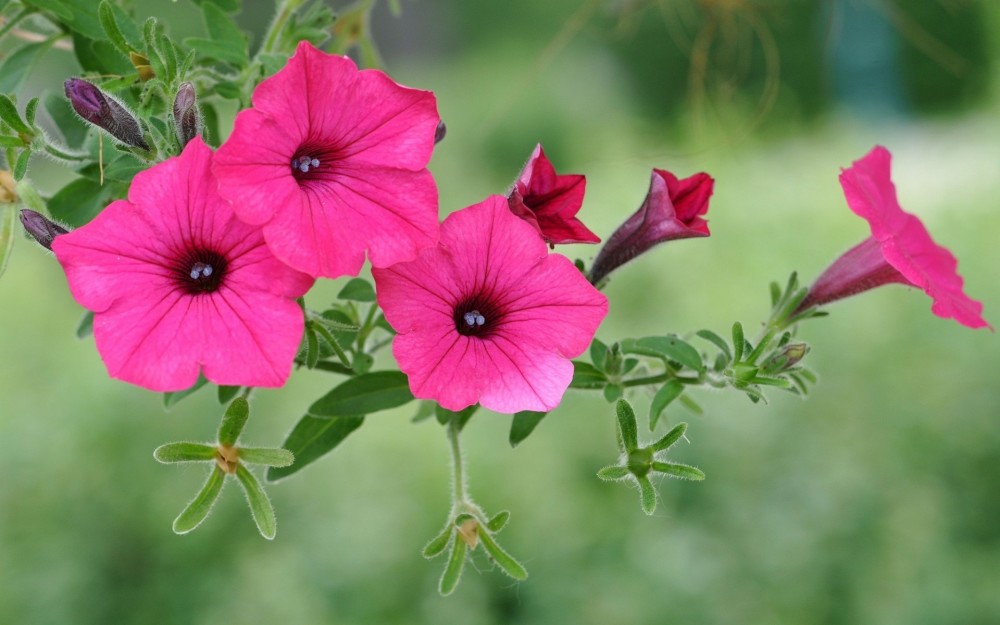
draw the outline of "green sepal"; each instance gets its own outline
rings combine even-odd
[[[705,473],[695,467],[683,464],[662,462],[657,461],[652,463],[652,470],[661,473],[677,478],[696,481],[700,481],[705,479]]]
[[[414,399],[410,391],[406,375],[399,371],[378,371],[364,374],[348,379],[319,399],[308,408],[308,412],[311,416],[325,418],[348,415],[364,415],[401,406]]]
[[[486,527],[491,532],[499,532],[504,528],[509,521],[511,514],[508,510],[504,510],[493,516],[488,522]]]
[[[439,582],[439,594],[446,596],[452,593],[455,589],[460,579],[464,566],[467,549],[466,543],[458,537],[452,543],[452,547],[449,555],[449,559],[445,569]]]
[[[581,389],[603,389],[606,385],[608,381],[604,373],[589,363],[578,361],[572,361],[574,368],[574,372],[570,387]]]
[[[217,396],[220,404],[226,404],[233,400],[240,392],[243,387],[239,386],[231,386],[219,385],[217,391]]]
[[[203,375],[199,375],[198,380],[189,388],[181,391],[171,392],[165,392],[163,395],[164,408],[169,409],[183,399],[192,394],[207,384],[207,380]]]
[[[438,556],[446,549],[453,534],[453,526],[449,523],[440,534],[426,544],[421,553],[424,558],[428,559],[432,559]]]
[[[447,425],[454,421],[457,427],[460,432],[479,408],[479,404],[475,404],[457,412],[448,410],[438,405],[435,408],[435,415],[438,422],[442,425]]]
[[[156,448],[153,453],[154,459],[162,463],[197,462],[209,461],[214,460],[216,453],[216,447],[202,443],[186,442],[174,442],[162,445]]]
[[[238,457],[240,461],[249,464],[256,464],[274,467],[285,467],[290,466],[294,463],[295,457],[290,451],[280,448],[256,448],[240,447],[238,450]]]
[[[653,453],[667,450],[683,437],[688,426],[688,423],[680,423],[672,429],[658,441],[652,445],[649,448]]]
[[[173,531],[178,534],[185,534],[193,530],[201,524],[207,517],[218,498],[224,484],[225,473],[215,465],[212,470],[205,484],[195,497],[173,522]]]
[[[305,415],[295,426],[281,446],[295,455],[295,463],[286,467],[272,467],[268,469],[266,477],[270,483],[288,477],[324,456],[335,448],[364,422],[364,416],[344,416],[329,418],[319,418]]]
[[[657,503],[657,495],[653,486],[648,477],[637,478],[637,482],[640,490],[641,502],[641,506],[644,513],[648,515],[652,515],[656,509]]]
[[[743,356],[745,341],[743,328],[741,322],[735,322],[732,328],[732,335],[734,350],[733,362],[740,362]]]
[[[509,435],[509,442],[511,447],[515,447],[529,436],[546,415],[547,412],[525,411],[514,414]]]
[[[472,520],[476,520],[472,514],[466,513],[461,513],[456,516],[452,524],[457,527],[461,527],[465,522]]]
[[[651,403],[649,417],[649,429],[653,430],[665,408],[682,394],[684,390],[684,385],[676,379],[672,379],[663,385],[655,394]]]
[[[369,282],[362,278],[352,278],[340,291],[337,295],[337,299],[362,302],[372,302],[376,300],[376,295],[373,287]]]
[[[604,387],[602,393],[605,399],[609,403],[613,403],[624,395],[624,387],[619,384],[609,384]]]
[[[632,452],[638,448],[637,427],[635,415],[631,405],[625,399],[619,399],[616,404],[616,412],[621,440],[625,452]]]
[[[33,134],[31,129],[22,119],[12,99],[6,94],[0,94],[0,120],[7,124],[15,131],[19,133]]]
[[[617,481],[630,475],[630,471],[627,467],[619,465],[611,465],[602,468],[597,473],[598,478],[604,481]]]
[[[217,438],[220,444],[226,446],[233,446],[238,439],[249,417],[250,408],[247,399],[241,396],[236,396],[229,405],[225,413],[218,429]]]
[[[13,167],[12,175],[15,181],[19,181],[23,179],[26,173],[31,153],[30,149],[24,149],[19,154]]]
[[[528,575],[526,569],[497,543],[489,532],[480,532],[479,535],[480,542],[486,551],[503,572],[515,580],[522,581],[526,579]]]
[[[236,471],[236,475],[243,488],[255,522],[260,533],[266,540],[273,540],[276,534],[276,520],[273,507],[266,493],[257,478],[243,465],[238,464]]]

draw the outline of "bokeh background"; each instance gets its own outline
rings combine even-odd
[[[158,466],[150,452],[166,440],[212,438],[221,409],[206,389],[165,413],[160,396],[108,379],[91,341],[72,337],[80,314],[51,255],[21,239],[0,284],[0,624],[409,623],[757,623],[988,624],[1000,622],[1000,364],[996,335],[935,318],[922,292],[893,286],[833,305],[831,315],[801,328],[821,383],[806,401],[774,393],[766,407],[729,394],[702,394],[703,416],[670,407],[668,422],[689,421],[688,440],[673,455],[706,471],[705,483],[663,480],[656,516],[642,514],[635,490],[599,482],[593,473],[616,458],[612,408],[598,395],[575,392],[516,450],[507,445],[508,416],[476,415],[463,436],[473,496],[489,511],[511,509],[514,517],[500,538],[529,567],[529,580],[514,584],[479,558],[449,599],[435,593],[442,561],[425,562],[418,551],[440,529],[448,510],[449,474],[445,436],[434,422],[411,425],[412,407],[373,416],[333,454],[270,490],[280,522],[274,543],[259,538],[237,488],[229,484],[211,519],[190,536],[173,536],[169,524],[204,479],[203,467]],[[506,189],[538,141],[561,172],[588,175],[583,221],[605,238],[644,198],[651,167],[712,174],[718,182],[709,215],[713,236],[663,246],[616,273],[606,290],[613,304],[600,339],[758,324],[767,313],[767,284],[797,270],[806,282],[868,231],[844,204],[836,174],[878,143],[892,149],[900,198],[958,258],[969,294],[984,301],[987,320],[1000,325],[1000,200],[1000,5],[990,0],[528,0],[497,2],[404,0],[400,18],[379,7],[374,32],[390,73],[402,83],[434,90],[449,133],[432,160],[445,213]],[[299,372],[283,390],[259,392],[245,439],[261,445],[277,443],[333,380],[322,373]],[[161,16],[175,35],[201,34],[190,2],[136,1],[138,14]],[[57,92],[75,68],[69,55],[51,54],[24,90]],[[248,0],[240,22],[259,34],[270,16],[271,2]],[[66,173],[40,162],[30,174],[43,189],[55,190]],[[319,306],[336,292],[339,281],[309,295]],[[589,260],[596,249],[579,245],[564,253]],[[634,394],[643,421],[649,396]]]

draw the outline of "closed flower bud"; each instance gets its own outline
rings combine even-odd
[[[141,128],[137,120],[123,105],[91,83],[78,78],[72,78],[65,81],[64,85],[66,95],[75,111],[83,120],[104,130],[124,144],[146,150],[150,149],[143,136]]]
[[[440,120],[435,131],[434,142],[436,144],[443,140],[445,138],[447,129],[445,123]]]
[[[20,219],[26,231],[41,245],[47,249],[51,249],[53,240],[59,235],[65,234],[69,231],[37,212],[29,209],[24,209],[20,211]]]
[[[173,115],[176,133],[182,149],[191,140],[199,134],[201,125],[198,111],[194,86],[189,81],[180,85],[173,103]]]
[[[808,345],[801,343],[791,343],[772,355],[763,363],[761,368],[764,372],[773,374],[785,371],[794,366],[803,359],[809,350]]]

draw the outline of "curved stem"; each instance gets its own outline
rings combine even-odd
[[[50,155],[61,160],[76,162],[86,161],[90,160],[89,154],[79,153],[73,153],[62,149],[51,144],[45,144],[43,150]]]
[[[447,432],[450,445],[452,464],[453,486],[452,500],[454,510],[459,509],[468,503],[466,499],[466,487],[464,471],[464,466],[459,437],[460,433],[456,421],[453,420],[448,423]]]

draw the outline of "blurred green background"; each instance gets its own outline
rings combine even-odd
[[[831,316],[801,328],[822,381],[808,401],[773,393],[768,407],[726,394],[701,394],[704,416],[671,407],[668,421],[689,421],[688,440],[673,455],[706,471],[705,483],[663,480],[656,516],[642,515],[636,491],[599,482],[593,473],[616,458],[612,409],[597,395],[575,392],[516,450],[507,445],[508,416],[476,415],[463,436],[473,496],[488,510],[514,512],[502,540],[530,569],[527,582],[514,584],[479,558],[449,599],[435,593],[442,561],[426,562],[418,553],[446,519],[449,488],[447,442],[439,425],[409,423],[412,407],[375,415],[334,454],[270,489],[280,520],[273,544],[258,537],[237,488],[229,484],[213,516],[190,536],[173,536],[170,523],[204,479],[204,467],[158,466],[150,452],[166,440],[212,438],[221,410],[205,390],[164,413],[160,396],[109,379],[91,341],[72,338],[80,313],[52,256],[20,239],[0,286],[0,624],[406,623],[757,623],[987,624],[1000,622],[1000,355],[994,334],[935,318],[923,293],[894,286],[834,305]],[[581,219],[604,237],[642,202],[652,166],[686,175],[706,170],[718,181],[709,213],[712,237],[660,247],[615,274],[606,291],[613,303],[601,339],[710,328],[723,333],[736,319],[753,328],[767,313],[767,283],[797,269],[807,282],[868,232],[843,201],[836,174],[879,142],[891,149],[901,203],[958,257],[969,294],[984,301],[987,320],[1000,325],[996,270],[1000,265],[1000,5],[990,0],[569,0],[480,2],[405,0],[400,18],[379,7],[374,31],[390,73],[403,84],[434,90],[449,133],[432,161],[445,213],[504,190],[539,140],[560,172],[587,174],[588,192]],[[309,404],[333,383],[323,373],[299,372],[283,390],[259,392],[244,439],[264,446],[280,441]],[[140,15],[158,14],[178,36],[200,32],[189,2],[137,2]],[[24,91],[57,91],[75,67],[68,54],[53,52]],[[259,35],[272,4],[253,0],[239,19]],[[64,175],[54,164],[34,163],[31,177],[50,192]],[[320,306],[337,292],[341,282],[321,284],[310,297]],[[591,260],[596,248],[579,246],[564,253]],[[635,393],[642,423],[650,396]]]

